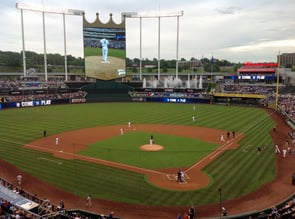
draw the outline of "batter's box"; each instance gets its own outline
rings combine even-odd
[[[185,180],[190,179],[189,174],[188,176],[185,172],[184,177]]]
[[[187,182],[188,181],[184,180],[180,182],[178,183],[180,184],[186,184]]]
[[[173,181],[177,181],[177,174],[166,174],[166,175],[168,179],[168,180]],[[182,183],[187,183],[186,180],[190,179],[189,174],[188,176],[185,172],[183,180],[184,182]]]
[[[168,179],[168,180],[173,181],[177,180],[177,175],[175,174],[166,174],[166,175]]]

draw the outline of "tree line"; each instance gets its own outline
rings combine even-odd
[[[239,63],[232,63],[226,60],[222,60],[216,59],[210,58],[203,58],[199,59],[192,58],[188,60],[181,58],[178,64],[178,71],[181,72],[185,70],[211,72],[220,72],[222,67],[230,67],[235,71],[242,65]],[[0,49],[0,72],[21,72],[23,67],[23,56],[22,52],[2,51]],[[38,72],[44,72],[44,54],[40,54],[32,51],[26,51],[26,69],[34,68]],[[65,61],[64,56],[57,53],[54,54],[50,53],[47,56],[47,68],[48,72],[64,72],[64,63]],[[68,72],[84,73],[84,58],[79,57],[75,57],[71,55],[67,55]],[[142,67],[146,69],[147,72],[152,72],[153,70],[158,68],[158,61],[156,58],[150,59],[146,58],[141,60]],[[131,58],[126,58],[126,65],[128,72],[137,73],[139,68],[140,62],[140,58],[129,59]],[[161,72],[167,72],[171,69],[175,69],[176,67],[177,60],[169,60],[161,59],[160,62]],[[192,67],[192,63],[194,64]]]
[[[22,71],[23,65],[23,53],[21,52],[4,51],[0,51],[0,71],[13,72],[18,72]],[[25,51],[26,63],[26,68],[28,69],[32,68],[36,69],[36,72],[44,72],[44,54],[39,54],[35,52],[29,51]],[[64,72],[64,64],[65,60],[63,55],[57,54],[52,54],[50,53],[46,55],[47,57],[48,72]],[[67,63],[70,68],[72,67],[76,69],[80,68],[82,73],[84,70],[84,58],[77,58],[71,55],[67,55]]]

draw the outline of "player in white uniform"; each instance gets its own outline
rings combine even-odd
[[[104,38],[100,40],[101,45],[102,49],[102,53],[103,61],[106,62],[107,62],[108,54],[108,49],[109,41],[106,39]]]
[[[220,141],[225,142],[224,136],[225,135],[221,134],[220,139]]]

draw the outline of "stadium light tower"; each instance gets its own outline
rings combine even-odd
[[[160,22],[162,17],[177,17],[177,33],[176,52],[176,78],[178,78],[178,62],[179,56],[178,58],[179,44],[179,16],[183,16],[184,12],[182,11],[178,11],[180,12],[161,12],[163,13],[155,12],[140,12],[142,13],[134,12],[123,12],[122,15],[126,18],[139,18],[140,20],[140,80],[142,80],[142,19],[145,18],[158,18],[158,80],[160,80],[160,41],[161,43],[160,39],[161,33],[160,35],[161,26]]]
[[[63,15],[63,22],[64,42],[64,49],[65,69],[65,78],[66,82],[68,80],[67,63],[67,57],[66,36],[65,15],[70,15],[83,16],[84,12],[84,11],[80,10],[70,9],[46,9],[42,7],[35,5],[30,5],[22,3],[16,3],[16,8],[21,10],[21,23],[22,33],[23,65],[23,72],[25,77],[26,75],[26,66],[25,45],[24,33],[23,16],[23,12],[24,10],[31,11],[40,12],[42,13],[43,25],[43,34],[44,54],[44,63],[45,81],[49,80],[48,79],[47,74],[47,60],[46,41],[45,20],[45,14],[48,13],[55,14],[59,14]]]

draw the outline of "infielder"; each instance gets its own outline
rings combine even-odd
[[[221,134],[220,139],[220,141],[225,142],[224,136],[225,135]]]

